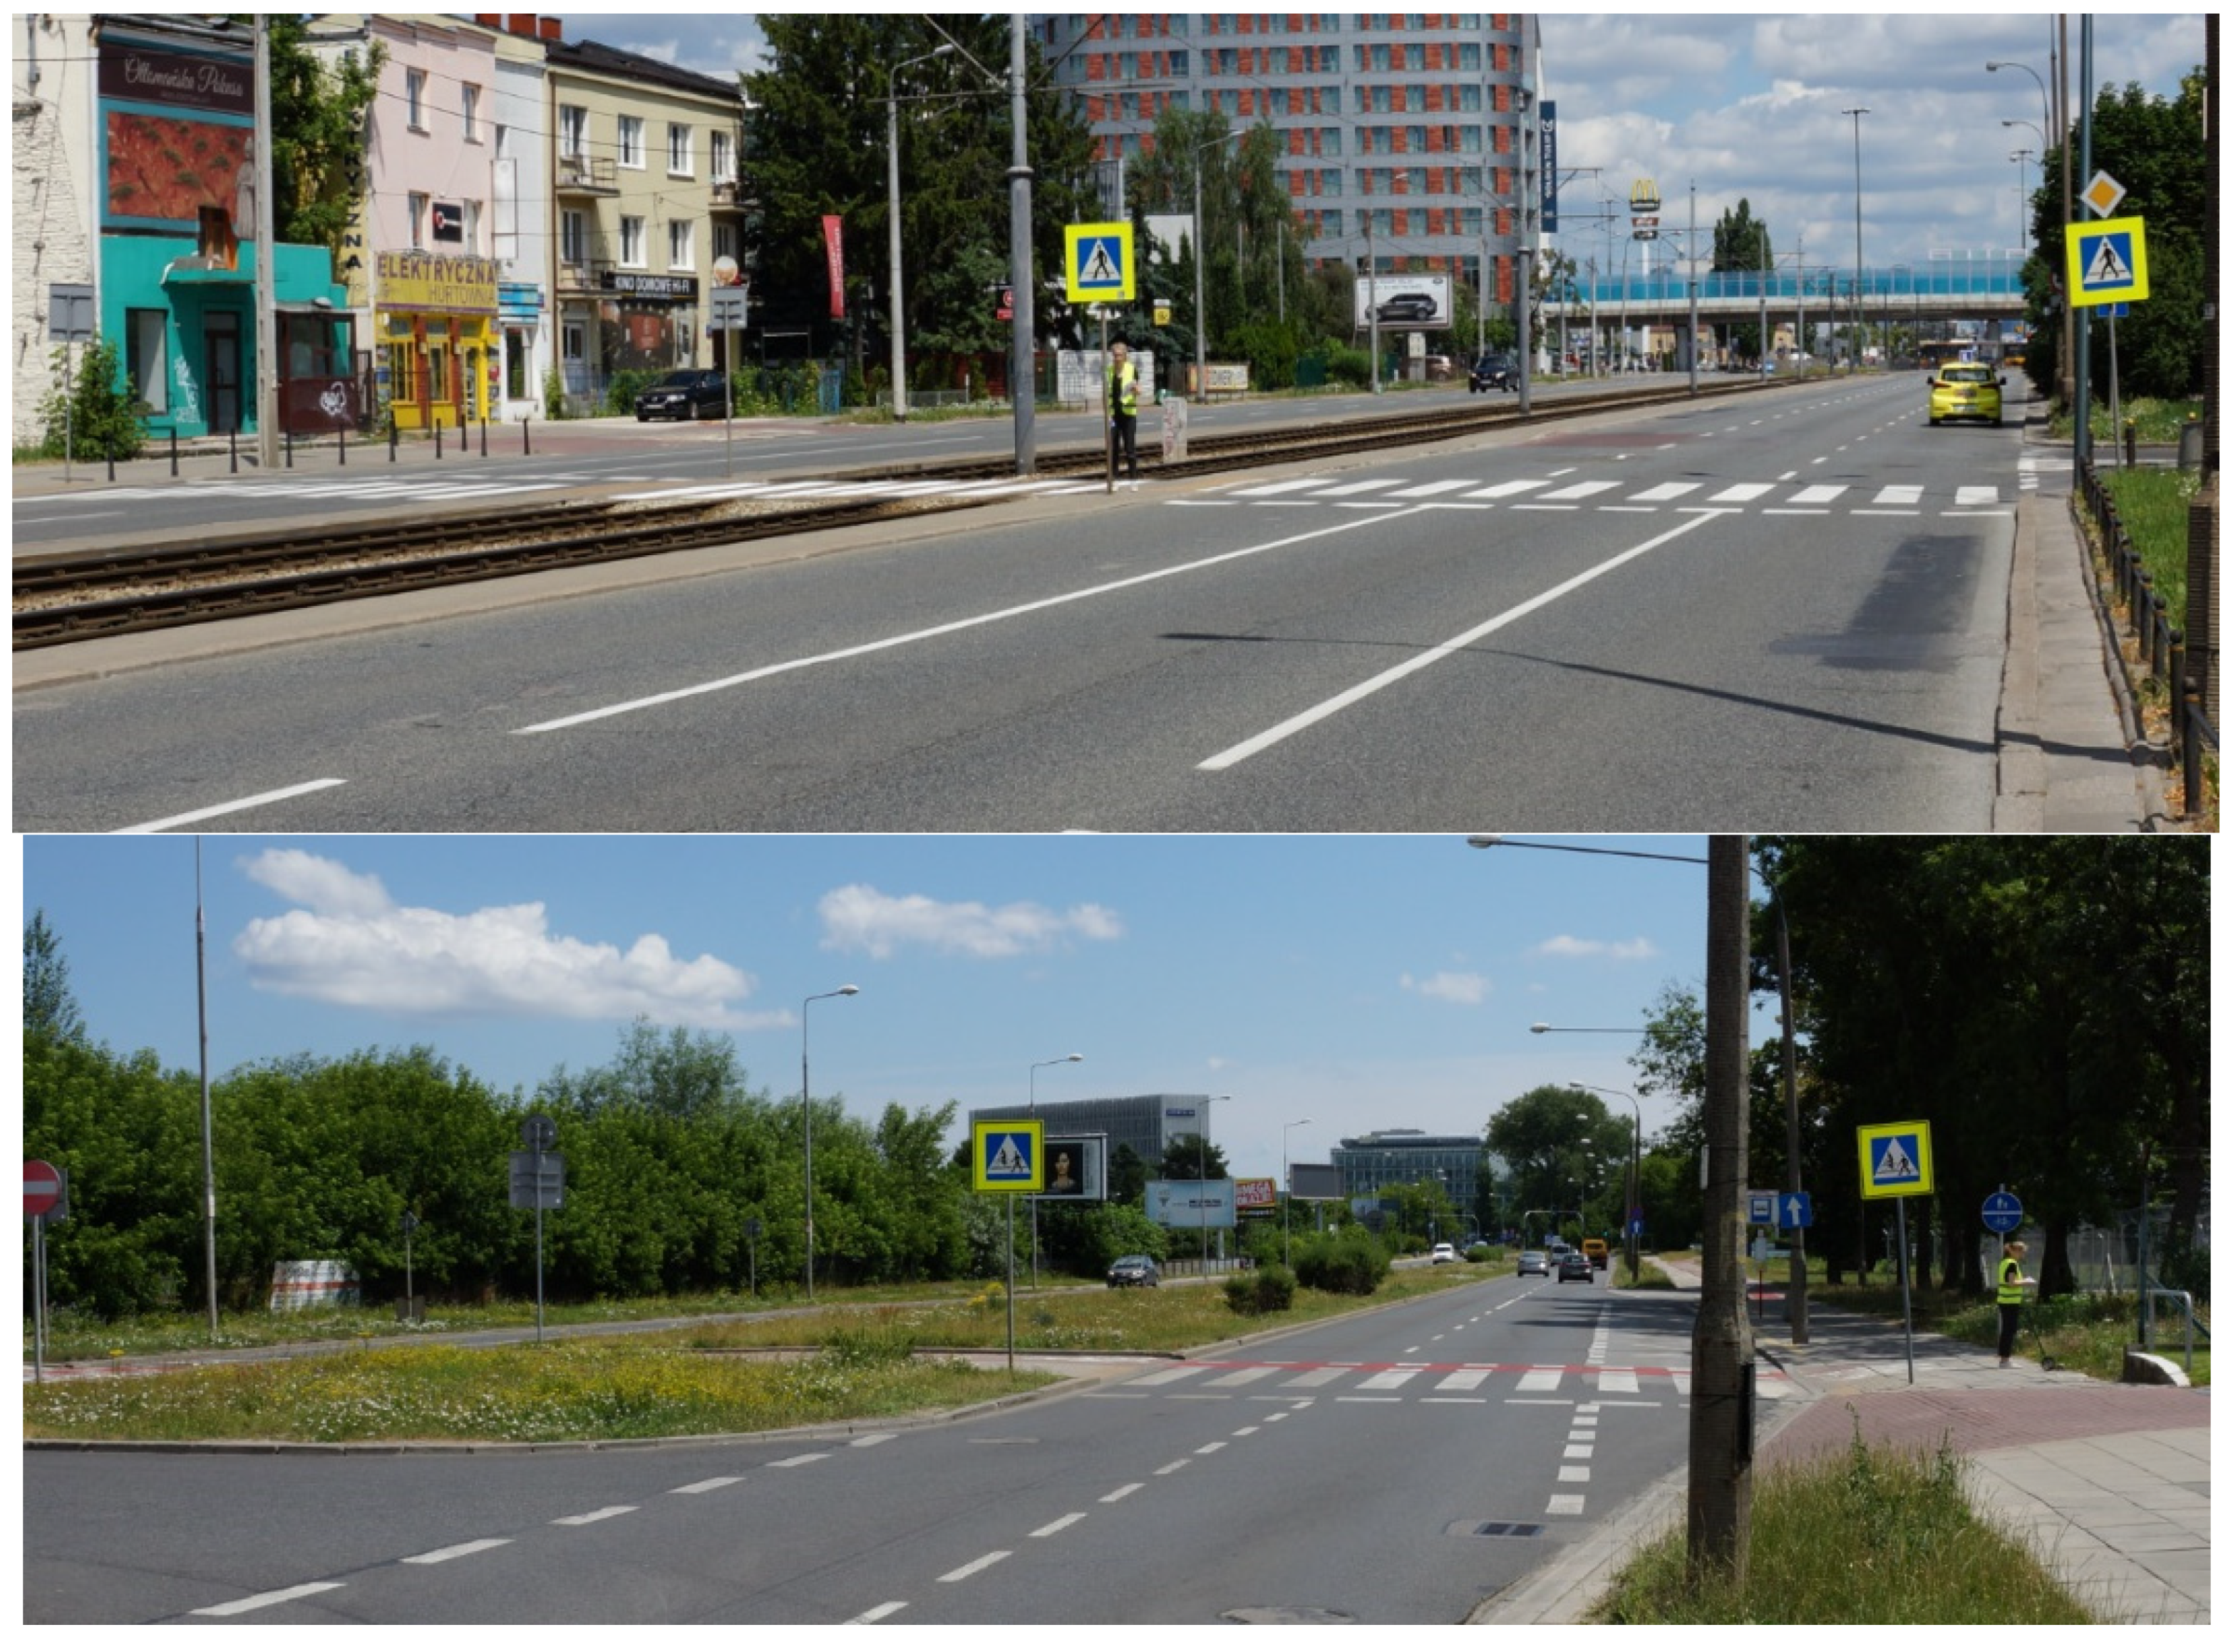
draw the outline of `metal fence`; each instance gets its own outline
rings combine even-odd
[[[2109,564],[2115,603],[2123,605],[2128,633],[2135,640],[2146,675],[2165,686],[2170,700],[2172,758],[2181,773],[2184,810],[2191,817],[2204,808],[2204,758],[2222,749],[2219,732],[2205,713],[2200,684],[2190,672],[2184,630],[2169,624],[2167,601],[2154,588],[2152,576],[2142,565],[2112,497],[2090,459],[2080,462],[2080,494],[2099,531]]]

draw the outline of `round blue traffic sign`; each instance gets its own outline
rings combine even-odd
[[[2003,1190],[1987,1196],[1982,1208],[1982,1221],[1989,1230],[1996,1233],[2008,1233],[2020,1226],[2023,1219],[2023,1210],[2020,1200],[2015,1195]]]

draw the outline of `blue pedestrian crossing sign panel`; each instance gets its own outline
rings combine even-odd
[[[980,1193],[1038,1193],[1043,1192],[1042,1123],[1036,1120],[973,1122],[973,1190]]]
[[[1132,227],[1128,222],[1065,225],[1065,285],[1067,299],[1077,303],[1128,302],[1135,297]]]
[[[1982,1212],[1982,1225],[1990,1232],[2000,1233],[2013,1232],[2021,1226],[2023,1219],[2023,1208],[2018,1197],[2003,1189],[1988,1196],[1983,1202]]]
[[[2074,306],[2093,306],[2145,300],[2150,296],[2144,220],[2138,217],[2071,224],[2067,231],[2067,290]]]
[[[1863,1198],[1903,1197],[1930,1194],[1933,1190],[1929,1123],[1917,1121],[1862,1127],[1858,1130]]]

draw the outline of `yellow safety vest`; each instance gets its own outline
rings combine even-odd
[[[2021,1276],[2021,1263],[2016,1259],[2004,1257],[2000,1264],[1997,1302],[2002,1305],[2020,1304],[2023,1300],[2022,1287],[2015,1282]]]
[[[1116,413],[1129,416],[1137,414],[1137,365],[1128,361],[1112,370],[1113,404]]]

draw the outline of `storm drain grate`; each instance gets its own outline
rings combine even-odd
[[[1480,1524],[1475,1527],[1475,1535],[1488,1537],[1533,1538],[1540,1535],[1545,1528],[1541,1524],[1492,1521]]]

